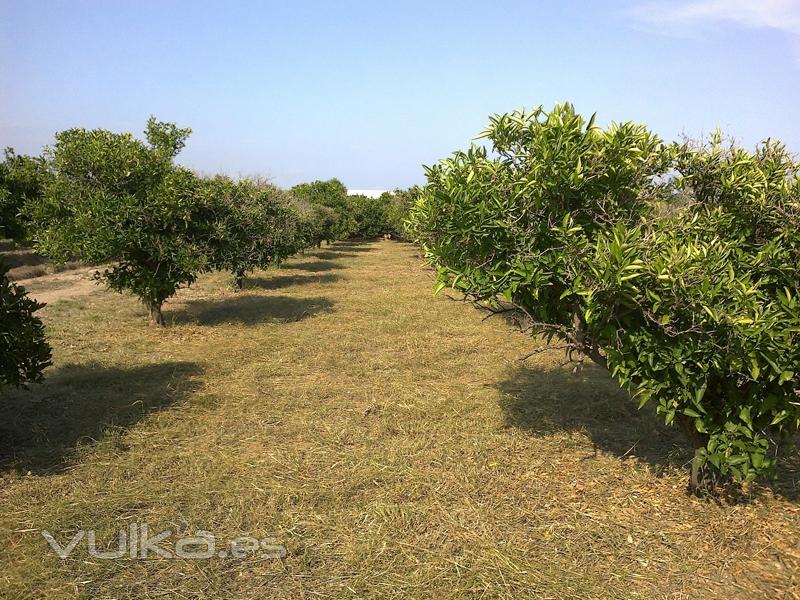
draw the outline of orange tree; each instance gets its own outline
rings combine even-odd
[[[269,184],[260,184],[247,180],[235,182],[225,177],[219,176],[199,182],[199,196],[203,205],[210,207],[209,232],[205,242],[209,266],[232,272],[234,288],[241,289],[246,273],[258,268],[264,269],[296,253],[304,244],[300,241],[298,216],[291,204],[289,194]]]
[[[41,197],[45,175],[44,162],[40,157],[33,157],[16,154],[12,148],[6,148],[4,152],[4,160],[0,162],[0,238],[10,238],[16,241],[26,241],[28,232],[27,221],[23,213],[23,209],[26,203],[36,202]]]
[[[348,204],[353,221],[353,225],[350,232],[350,236],[356,238],[371,238],[381,234],[389,232],[390,227],[387,214],[388,204],[386,197],[382,194],[378,199],[359,194],[347,196]]]
[[[348,201],[347,190],[343,183],[334,178],[326,181],[318,180],[294,186],[291,191],[296,198],[316,207],[323,207],[328,210],[317,210],[316,220],[320,228],[319,236],[317,241],[318,246],[323,239],[329,242],[348,238],[352,234],[355,228],[355,223],[351,211],[351,207]]]
[[[0,259],[0,387],[7,385],[24,388],[29,382],[37,382],[41,380],[43,370],[50,365],[51,350],[45,338],[43,323],[34,313],[44,306],[28,297],[24,288],[9,281],[5,264]]]
[[[388,227],[388,232],[398,239],[404,239],[406,236],[406,222],[410,216],[410,212],[420,194],[420,188],[417,186],[413,186],[407,189],[396,189],[392,192],[385,192],[380,196],[386,206],[386,216]]]
[[[483,136],[492,148],[474,146],[427,169],[428,182],[412,212],[411,230],[438,271],[439,288],[450,285],[491,311],[518,310],[527,316],[529,332],[542,333],[579,365],[588,358],[602,365],[643,404],[652,401],[666,422],[680,424],[694,448],[690,489],[709,489],[719,476],[751,479],[775,465],[774,451],[781,437],[800,426],[798,394],[800,315],[798,308],[798,214],[798,167],[781,145],[768,143],[753,153],[723,145],[718,137],[708,145],[665,145],[643,126],[625,123],[603,129],[578,115],[571,105],[561,105],[549,112],[540,109],[494,116]]]
[[[197,248],[196,237],[201,236],[209,221],[207,208],[196,202],[197,181],[193,173],[174,164],[173,160],[183,147],[190,131],[151,118],[147,123],[145,143],[128,134],[119,134],[104,130],[71,129],[57,134],[54,146],[45,153],[48,171],[42,199],[27,206],[38,251],[57,260],[77,259],[92,263],[112,263],[96,276],[114,290],[131,292],[139,298],[149,310],[152,324],[163,325],[162,305],[180,286],[191,284],[204,266],[204,254]]]

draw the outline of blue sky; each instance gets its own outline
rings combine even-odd
[[[195,130],[179,162],[202,172],[269,176],[283,186],[319,178],[339,177],[349,188],[395,188],[423,182],[422,167],[464,146],[484,127],[488,114],[568,100],[586,114],[597,111],[599,122],[630,120],[644,122],[667,139],[705,133],[719,126],[750,147],[765,136],[781,138],[795,153],[800,151],[800,0],[736,0],[458,1],[308,1],[278,2],[114,0],[74,1],[0,0],[0,145],[37,154],[56,131],[75,126],[139,132],[150,114]]]

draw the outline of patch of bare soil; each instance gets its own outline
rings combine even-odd
[[[15,281],[28,291],[29,296],[43,303],[53,303],[61,300],[84,296],[104,288],[98,285],[93,276],[97,269],[84,267],[79,269],[51,275],[47,275]]]

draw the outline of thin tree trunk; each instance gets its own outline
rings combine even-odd
[[[691,468],[688,486],[689,493],[700,495],[704,493],[713,492],[714,480],[707,477],[703,467],[702,452],[707,447],[707,436],[696,429],[693,419],[683,414],[676,414],[675,420],[685,434],[689,441],[694,453],[691,463]],[[592,344],[587,344],[584,324],[582,319],[579,305],[576,301],[573,305],[572,321],[573,321],[572,341],[582,354],[587,356],[598,365],[608,369],[607,361]],[[583,362],[581,355],[579,362]]]
[[[243,281],[245,276],[245,272],[241,269],[237,269],[234,273],[233,280],[233,286],[235,290],[241,290],[243,287]]]
[[[708,482],[703,474],[701,452],[706,446],[706,436],[698,431],[695,427],[692,418],[682,414],[679,414],[674,418],[689,440],[694,453],[691,463],[691,470],[688,488],[691,493],[696,494],[700,494],[704,491],[712,491],[708,489]]]
[[[165,322],[162,311],[162,302],[152,302],[148,305],[149,311],[150,321],[150,325],[156,327],[165,327]]]
[[[607,360],[592,343],[587,343],[586,339],[585,326],[579,304],[576,301],[572,307],[572,337],[571,342],[580,353],[577,368],[582,368],[583,364],[583,357],[585,356],[604,369],[608,370]]]

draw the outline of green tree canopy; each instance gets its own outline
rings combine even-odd
[[[199,185],[202,203],[210,207],[213,215],[209,235],[206,242],[210,266],[233,273],[235,288],[241,288],[245,273],[258,268],[265,268],[284,259],[298,251],[304,244],[300,241],[299,218],[291,203],[287,193],[269,184],[257,183],[247,180],[235,182],[226,177],[219,176],[209,179],[202,180]]]
[[[386,216],[388,227],[388,232],[392,234],[395,238],[402,239],[406,238],[406,223],[410,216],[413,207],[419,197],[421,190],[418,186],[413,186],[407,189],[397,189],[392,192],[386,192],[381,196],[386,206]]]
[[[332,241],[348,238],[356,226],[350,211],[346,187],[337,178],[324,181],[318,180],[312,182],[300,184],[291,189],[292,193],[297,197],[312,205],[326,207],[335,211],[335,220],[330,213],[322,213],[320,220],[322,230],[320,239]]]
[[[484,134],[491,148],[473,146],[427,169],[428,182],[412,211],[411,229],[438,270],[439,288],[449,284],[491,311],[517,310],[527,317],[529,332],[543,333],[579,365],[587,357],[602,365],[643,404],[653,403],[667,423],[679,423],[695,450],[690,488],[708,487],[718,475],[748,480],[771,469],[779,439],[800,427],[800,303],[800,189],[798,165],[782,145],[768,141],[752,153],[713,137],[709,144],[664,144],[643,126],[627,123],[601,128],[577,114],[571,105],[561,105],[548,112],[541,109],[494,116]]]
[[[24,288],[9,281],[7,276],[8,268],[0,258],[0,387],[7,385],[24,388],[28,383],[41,381],[43,370],[51,364],[51,350],[46,340],[42,322],[34,313],[44,306],[28,297]]]
[[[29,202],[36,202],[41,198],[46,174],[44,161],[40,158],[16,154],[12,148],[6,148],[4,152],[4,159],[0,164],[0,238],[9,238],[19,241],[24,241],[28,234],[28,224],[23,212],[25,204]]]
[[[128,291],[138,296],[150,311],[152,324],[164,325],[161,306],[180,286],[192,283],[203,266],[203,254],[197,250],[197,238],[204,236],[209,220],[207,208],[196,202],[197,179],[191,172],[174,164],[172,160],[183,147],[190,131],[150,118],[146,128],[146,143],[126,133],[120,134],[101,129],[71,129],[57,134],[55,144],[46,154],[49,176],[43,199],[31,206],[29,213],[34,225],[37,249],[46,255],[61,261],[77,259],[95,264],[113,263],[97,276],[117,291]]]
[[[348,195],[349,212],[353,221],[353,226],[349,236],[360,238],[369,238],[389,231],[388,212],[388,204],[385,197],[373,198],[363,195]]]

